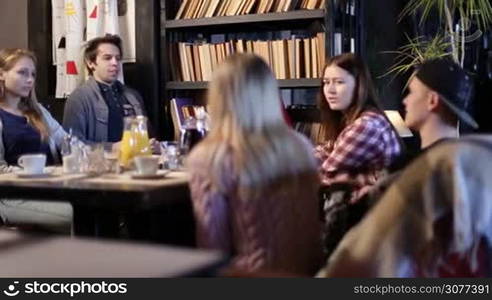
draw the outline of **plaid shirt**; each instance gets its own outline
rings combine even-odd
[[[351,201],[355,201],[368,191],[371,186],[384,174],[385,170],[401,152],[401,148],[396,133],[384,116],[377,112],[371,111],[365,111],[353,123],[349,125],[343,130],[335,141],[320,145],[315,148],[315,156],[321,161],[320,172],[322,181],[324,185],[330,185],[336,182],[351,182],[356,186]]]

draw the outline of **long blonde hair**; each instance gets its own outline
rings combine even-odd
[[[44,121],[36,95],[34,85],[33,88],[27,97],[22,97],[18,105],[19,110],[24,114],[30,124],[40,133],[42,140],[45,140],[48,136],[48,127]],[[8,49],[0,49],[0,70],[7,72],[15,66],[15,65],[21,58],[26,57],[32,60],[35,65],[37,60],[33,52],[25,49],[17,48],[12,48]],[[0,80],[0,101],[5,100],[5,83]]]
[[[227,155],[231,155],[233,169],[238,179],[239,194],[242,199],[250,199],[274,192],[298,193],[303,190],[308,191],[316,191],[318,183],[318,179],[313,159],[309,150],[306,146],[285,123],[281,109],[279,92],[277,82],[268,66],[260,57],[250,54],[236,54],[229,57],[219,68],[215,73],[209,89],[208,99],[212,123],[210,132],[204,141],[199,146],[207,149],[204,159],[208,164],[213,184],[220,191],[225,191],[223,168]]]

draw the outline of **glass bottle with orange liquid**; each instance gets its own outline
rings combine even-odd
[[[151,155],[152,153],[147,127],[147,117],[140,115],[135,118],[135,129],[133,132],[136,143],[134,156],[147,155]]]
[[[125,168],[129,168],[130,162],[134,155],[136,143],[133,132],[135,126],[134,123],[135,117],[124,117],[124,129],[120,147],[119,158],[119,164]]]
[[[133,157],[141,155],[152,155],[148,134],[147,127],[147,118],[144,116],[138,116],[136,117],[124,117],[124,129],[120,149],[119,161],[121,165],[125,168],[131,168]]]

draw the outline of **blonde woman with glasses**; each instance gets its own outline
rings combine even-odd
[[[249,54],[237,54],[228,58],[215,73],[209,91],[208,98],[212,123],[211,129],[207,137],[193,149],[188,158],[187,163],[191,177],[190,185],[197,229],[197,242],[200,247],[219,249],[232,256],[232,265],[239,269],[249,271],[270,271],[309,275],[315,273],[321,255],[317,194],[319,182],[311,145],[305,138],[291,129],[285,124],[280,105],[278,85],[270,69],[260,57]]]

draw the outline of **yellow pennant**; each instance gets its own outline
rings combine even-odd
[[[76,14],[76,11],[74,7],[73,2],[67,2],[65,8],[65,12],[67,16],[72,16]]]

